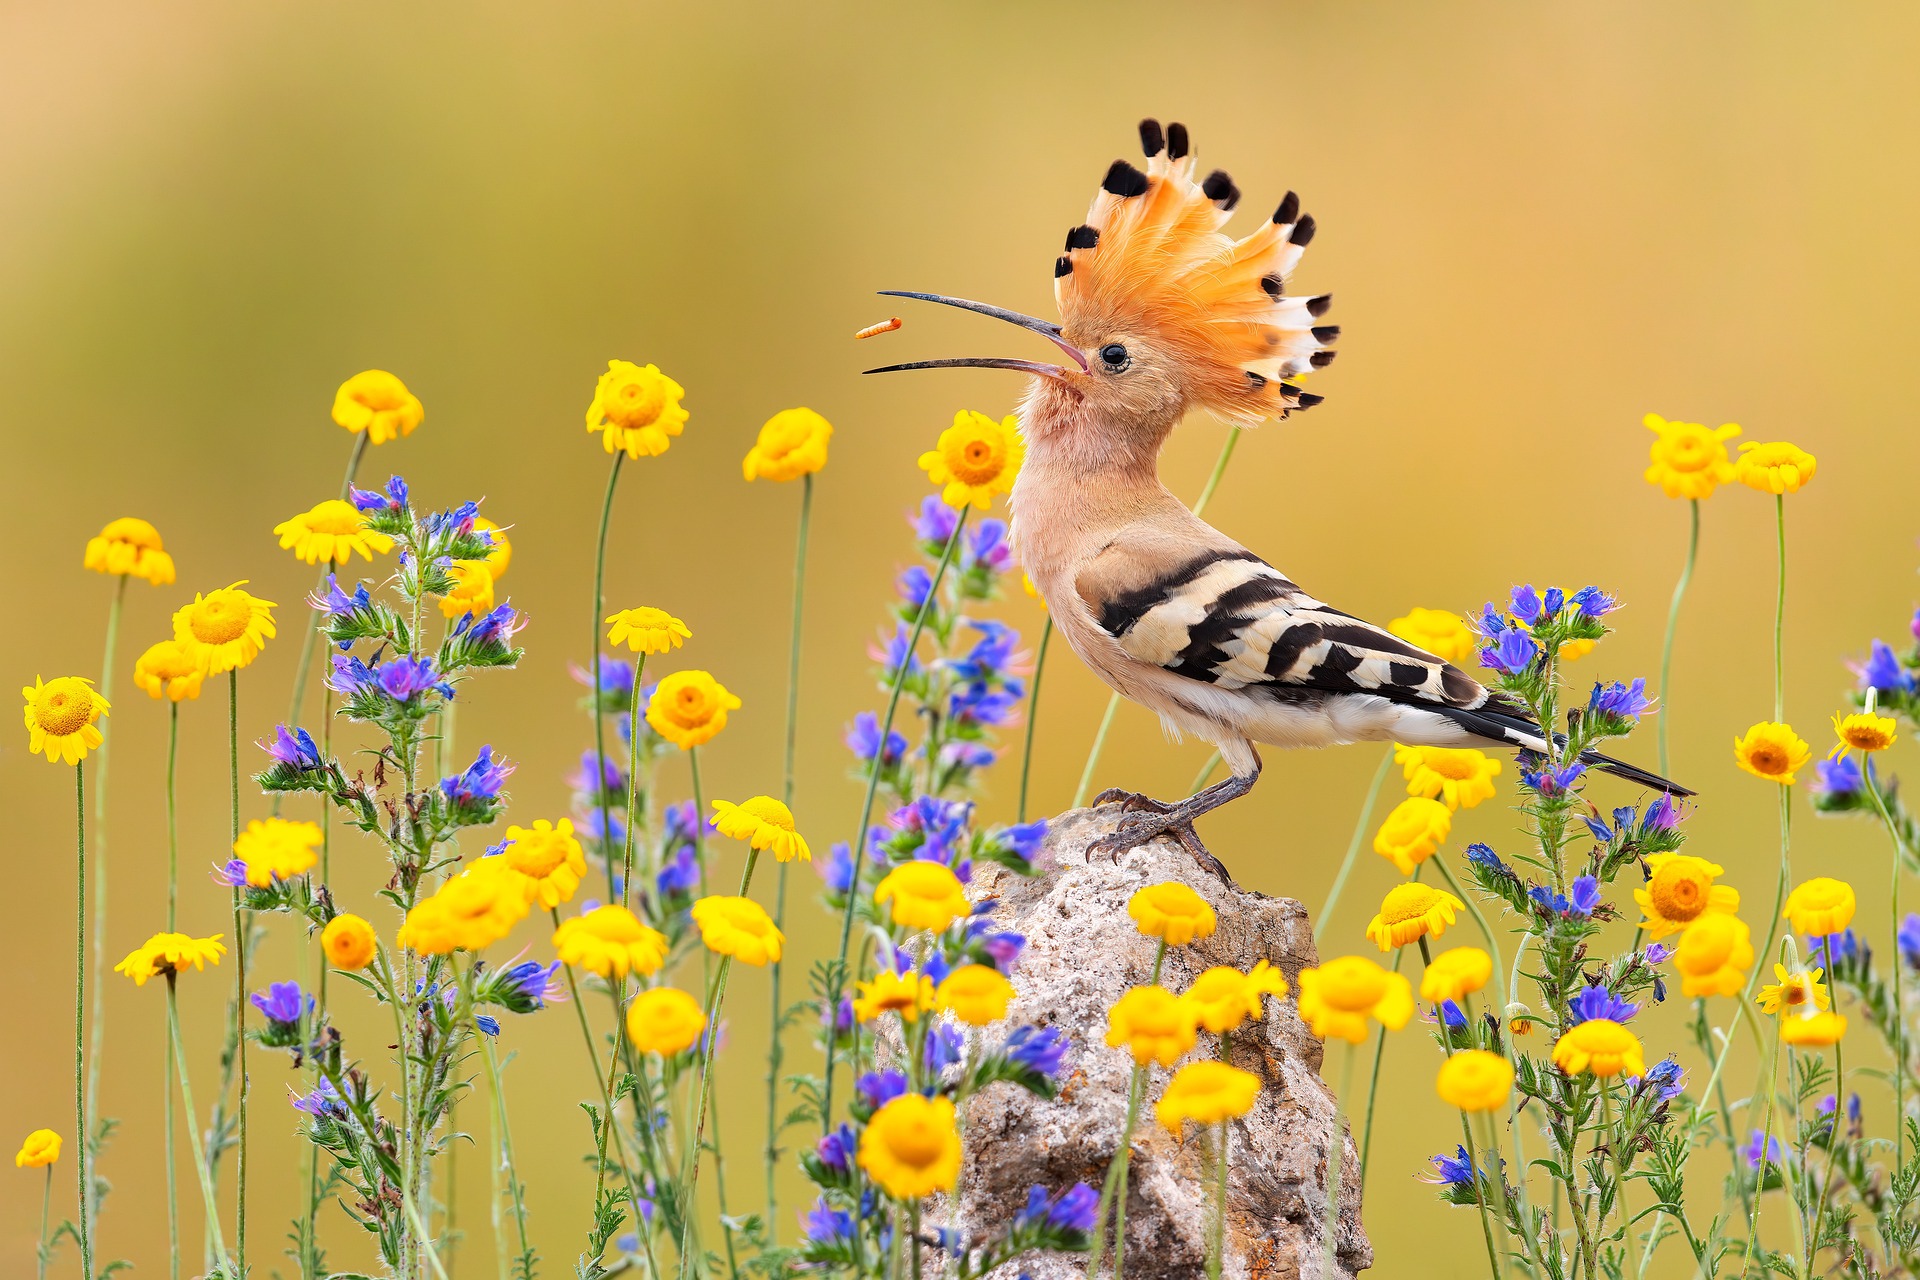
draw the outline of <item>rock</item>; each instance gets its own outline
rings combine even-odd
[[[1125,907],[1140,886],[1169,879],[1187,883],[1213,906],[1220,922],[1212,937],[1167,952],[1161,981],[1177,992],[1214,964],[1245,969],[1264,958],[1282,970],[1294,991],[1299,970],[1319,962],[1306,912],[1300,902],[1232,889],[1202,870],[1176,842],[1163,838],[1121,856],[1117,865],[1086,859],[1088,844],[1114,829],[1121,810],[1110,805],[1067,812],[1051,822],[1042,876],[1023,877],[995,866],[975,870],[974,896],[997,899],[996,923],[1029,939],[1015,978],[1014,1019],[1065,1029],[1073,1041],[1066,1085],[1051,1103],[1002,1084],[971,1099],[965,1120],[970,1157],[949,1215],[968,1233],[989,1229],[1020,1208],[1035,1183],[1061,1190],[1078,1180],[1099,1189],[1122,1129],[1132,1059],[1104,1043],[1108,1008],[1129,986],[1150,982],[1156,944],[1139,933]],[[1333,1093],[1321,1079],[1322,1045],[1301,1024],[1291,995],[1233,1036],[1231,1062],[1260,1075],[1265,1085],[1253,1111],[1232,1126],[1224,1274],[1237,1280],[1331,1280],[1370,1267],[1373,1253],[1361,1223],[1357,1153],[1340,1120]],[[1153,1067],[1135,1131],[1127,1208],[1127,1276],[1190,1277],[1204,1275],[1212,1141],[1191,1126],[1183,1143],[1152,1121],[1152,1106],[1172,1073]],[[1325,1224],[1330,1141],[1342,1134],[1340,1209],[1335,1268],[1326,1267]],[[1085,1258],[1030,1254],[1002,1271],[1047,1280],[1084,1274]],[[1218,1038],[1204,1031],[1187,1061],[1219,1054]]]

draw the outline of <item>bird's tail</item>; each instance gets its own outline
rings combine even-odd
[[[1472,733],[1496,742],[1534,751],[1545,750],[1545,738],[1540,728],[1530,717],[1504,708],[1492,699],[1477,708],[1436,707],[1428,708]],[[1589,749],[1580,756],[1582,763],[1635,783],[1680,798],[1693,797],[1695,792],[1649,771]],[[1556,744],[1565,745],[1565,734],[1555,734]]]

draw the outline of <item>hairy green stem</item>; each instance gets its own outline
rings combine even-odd
[[[1016,815],[1016,821],[1024,823],[1027,819],[1030,781],[1038,703],[1048,650],[1054,629],[1050,614],[1045,620],[1034,669],[1032,687],[1029,693],[1027,709],[1027,719],[1020,785]]]
[[[87,932],[86,864],[84,763],[75,762],[77,827],[76,940],[76,974],[74,1026],[74,1105],[76,1125],[77,1229],[82,1258],[83,1280],[92,1280],[93,1273],[90,1225],[91,1211],[88,1115],[84,1068]]]
[[[92,1140],[104,1044],[103,983],[106,968],[103,953],[108,901],[107,852],[107,831],[109,756],[113,734],[108,730],[96,752],[95,816],[92,859],[95,902],[92,921],[91,954],[92,967],[88,1064],[87,1068],[88,1128],[83,1135],[83,1145],[91,1158]],[[98,686],[102,700],[111,704],[116,660],[117,639],[128,575],[119,575],[107,619],[102,675]]]
[[[606,546],[617,483],[625,453],[615,452],[612,460],[599,523],[596,546],[592,627],[592,700],[595,738],[595,766],[599,776],[596,780],[601,820],[600,851],[606,862],[609,898],[619,901],[619,894],[614,883],[615,874],[608,805],[604,787],[605,751],[601,674],[602,666],[601,629],[603,622]]]
[[[869,772],[859,824],[855,832],[851,875],[842,916],[838,948],[829,991],[828,1025],[832,1026],[847,982],[847,963],[854,915],[863,876],[867,842],[880,776],[880,762],[877,757]],[[895,673],[884,717],[879,726],[877,740],[883,749],[895,718],[913,655],[936,603],[938,590],[957,552],[971,507],[962,507],[907,639],[899,668]],[[838,1036],[828,1035],[821,1113],[822,1136],[832,1131],[832,1106],[836,1076]]]
[[[236,1192],[237,1196],[235,1264],[241,1280],[246,1276],[247,1198],[249,1174],[248,1111],[250,1084],[247,1062],[246,1013],[248,942],[244,921],[241,890],[237,886],[232,889],[232,908],[235,937],[236,977],[234,1001],[234,1037],[238,1071]],[[229,671],[230,851],[238,841],[240,804],[239,795],[237,688],[238,667]]]
[[[1657,747],[1659,770],[1663,777],[1670,776],[1669,743],[1671,665],[1681,608],[1690,585],[1697,558],[1700,528],[1700,500],[1690,499],[1690,529],[1687,554],[1671,600],[1662,649],[1659,692],[1662,708],[1657,727]]]
[[[178,864],[177,777],[179,703],[170,699],[168,750],[166,770],[166,815],[168,846],[166,919],[168,933],[177,931]],[[163,1044],[163,1097],[165,1101],[164,1148],[167,1177],[167,1204],[170,1280],[179,1280],[179,1227],[173,1096],[173,1058],[168,1046]]]
[[[186,1114],[189,1133],[195,1131],[197,1112],[193,1101],[185,1051],[180,1034],[175,973],[169,970],[166,974],[168,1031],[180,1085],[181,1102]],[[196,1142],[193,1146],[195,1167],[201,1188],[206,1228],[212,1242],[215,1263],[223,1273],[228,1273],[228,1261],[211,1170],[205,1151]]]
[[[1339,900],[1356,861],[1371,820],[1380,793],[1394,760],[1394,748],[1390,745],[1384,754],[1368,789],[1348,846],[1326,901],[1313,923],[1313,933],[1317,942]]]
[[[1123,1272],[1125,1256],[1125,1219],[1132,1138],[1147,1077],[1147,1068],[1136,1064],[1130,1074],[1128,1104],[1118,1147],[1110,1161],[1098,1205],[1093,1240],[1093,1252],[1086,1274],[1090,1280],[1097,1276],[1104,1257],[1107,1235],[1106,1228],[1110,1215],[1114,1223],[1114,1276],[1119,1280]],[[1156,949],[1150,985],[1159,983],[1168,946],[1163,937]]]

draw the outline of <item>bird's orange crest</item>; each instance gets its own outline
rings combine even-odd
[[[1199,181],[1185,126],[1148,120],[1139,125],[1147,170],[1118,159],[1110,167],[1082,225],[1070,230],[1055,269],[1055,294],[1068,340],[1085,347],[1119,331],[1147,332],[1174,351],[1187,377],[1189,400],[1235,421],[1251,423],[1318,403],[1321,398],[1286,381],[1331,363],[1338,328],[1314,323],[1328,310],[1330,295],[1286,296],[1285,285],[1316,229],[1291,191],[1259,229],[1236,241],[1223,232],[1241,194],[1225,171],[1215,170]]]

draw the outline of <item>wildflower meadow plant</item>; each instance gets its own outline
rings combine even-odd
[[[1785,500],[1815,477],[1813,456],[1785,442],[1726,449],[1737,430],[1656,419],[1649,482],[1691,504],[1688,552],[1669,611],[1659,681],[1569,678],[1608,633],[1622,602],[1601,587],[1516,586],[1472,616],[1419,607],[1392,622],[1394,633],[1479,675],[1550,731],[1513,762],[1474,748],[1394,744],[1380,759],[1315,932],[1319,938],[1368,846],[1395,878],[1352,948],[1285,979],[1271,964],[1206,968],[1179,992],[1162,983],[1166,954],[1214,934],[1219,902],[1178,881],[1145,885],[1126,904],[1154,965],[1080,1041],[1021,1000],[1023,939],[973,887],[983,863],[1037,875],[1048,823],[1026,819],[1040,668],[997,610],[1018,570],[1000,501],[1024,458],[1016,421],[962,409],[919,461],[928,479],[871,653],[876,701],[838,729],[861,810],[851,831],[821,830],[818,799],[797,794],[807,542],[834,427],[810,408],[773,413],[741,460],[744,481],[799,486],[784,716],[736,694],[703,660],[698,606],[604,599],[607,529],[623,463],[658,463],[688,424],[684,389],[655,366],[613,360],[594,388],[585,424],[611,459],[594,558],[594,647],[578,675],[592,724],[564,812],[509,813],[512,752],[457,742],[457,708],[522,660],[523,616],[503,592],[511,534],[470,501],[434,508],[401,476],[358,488],[364,452],[413,434],[425,410],[397,376],[372,369],[341,384],[331,416],[355,437],[340,493],[286,517],[271,536],[319,577],[303,608],[288,610],[238,584],[195,594],[132,663],[134,687],[168,710],[166,899],[115,971],[167,996],[160,1078],[172,1265],[231,1280],[273,1269],[249,1237],[250,1059],[285,1053],[296,1078],[287,1105],[309,1155],[285,1250],[300,1280],[333,1276],[323,1241],[346,1229],[369,1240],[388,1276],[444,1280],[456,1269],[459,1148],[473,1140],[491,1177],[493,1250],[501,1275],[541,1275],[504,1053],[528,1018],[570,1019],[586,1053],[580,1138],[594,1191],[574,1212],[575,1276],[988,1275],[1042,1250],[1087,1255],[1087,1274],[1123,1270],[1135,1138],[1144,1124],[1203,1151],[1207,1274],[1223,1275],[1239,1127],[1263,1104],[1261,1078],[1233,1064],[1234,1038],[1271,1015],[1344,1045],[1338,1081],[1365,1177],[1387,1040],[1417,1022],[1436,1046],[1434,1087],[1449,1133],[1429,1175],[1441,1201],[1470,1213],[1491,1276],[1641,1277],[1666,1248],[1698,1274],[1911,1274],[1920,1236],[1920,1127],[1909,1116],[1908,969],[1920,970],[1920,914],[1902,914],[1903,877],[1920,869],[1920,831],[1885,760],[1920,723],[1920,617],[1900,646],[1872,639],[1823,751],[1785,721]],[[1772,713],[1735,737],[1734,762],[1780,815],[1772,908],[1736,887],[1764,878],[1732,850],[1689,851],[1686,796],[1598,797],[1593,757],[1667,709],[1674,635],[1697,553],[1700,502],[1734,482],[1774,496],[1778,548]],[[41,1171],[40,1272],[70,1238],[86,1280],[113,1273],[98,1240],[110,1119],[94,1113],[101,1033],[101,829],[120,599],[130,578],[169,588],[176,568],[153,525],[123,517],[86,544],[84,567],[114,578],[104,677],[37,677],[22,689],[29,749],[75,771],[77,886],[72,1129],[27,1134],[15,1166]],[[1107,1167],[961,1227],[956,1216],[971,1102],[990,1089],[1061,1098],[1079,1053],[1130,1059],[1123,1125]],[[177,758],[181,712],[226,676],[230,831],[208,880],[179,877]],[[1891,845],[1887,911],[1839,878],[1790,874],[1791,792],[1804,783],[1817,813],[1875,820]],[[259,728],[255,798],[240,790],[240,676],[289,623],[302,633],[288,716]],[[770,1006],[764,1092],[747,1120],[714,1080],[729,1045],[728,990],[762,982]],[[752,793],[707,794],[702,755],[777,730],[782,774]],[[179,982],[229,985],[228,1014],[211,1048],[181,1026]],[[342,829],[385,861],[379,892],[337,898],[332,858]],[[979,803],[1015,732],[1025,736],[1015,823],[984,821]],[[184,1116],[205,1237],[183,1245],[174,1170],[176,1116]],[[180,897],[216,892],[232,932],[179,933]],[[1456,845],[1505,792],[1520,814],[1518,835]],[[805,929],[831,944],[793,999],[788,932]],[[794,863],[818,874],[818,916],[788,919]],[[1686,1003],[1688,1044],[1660,1044],[1647,1011]],[[764,1191],[743,1205],[726,1168],[749,1152],[764,1170]],[[295,971],[258,973],[262,939],[293,934]],[[348,997],[383,1012],[376,1044],[335,1015]],[[812,1185],[809,1204],[781,1212],[778,1172],[796,1165]],[[72,1218],[52,1225],[55,1166],[74,1165]],[[1327,1169],[1327,1249],[1341,1208],[1343,1142]],[[1865,1026],[1892,1065],[1849,1063],[1852,1026]],[[1733,1045],[1748,1042],[1760,1058],[1753,1088],[1729,1080]],[[1087,792],[1114,717],[1108,707],[1080,782]],[[1199,504],[1220,484],[1239,431],[1229,433]],[[806,1034],[817,1058],[790,1072],[788,1043]],[[321,671],[318,721],[305,695]]]

